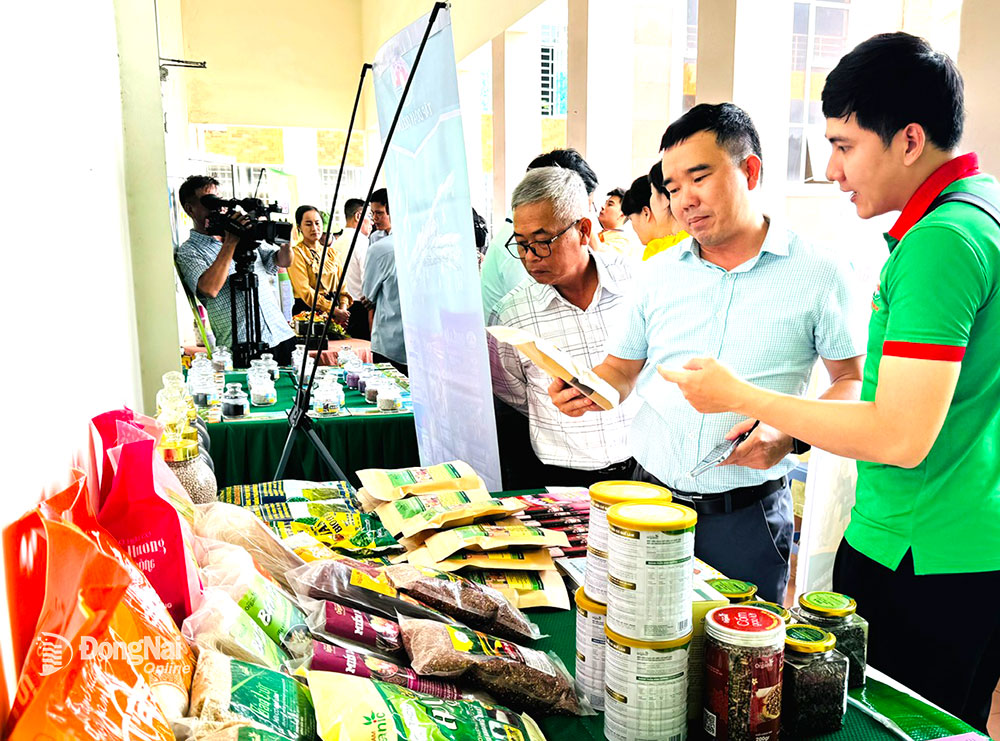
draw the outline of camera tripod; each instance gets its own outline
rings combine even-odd
[[[230,307],[232,338],[232,349],[234,368],[249,368],[250,360],[268,348],[262,341],[262,329],[259,298],[259,278],[254,270],[257,243],[252,238],[242,237],[238,245],[234,257],[235,272],[230,278]],[[245,329],[241,338],[239,315],[241,307],[245,321]]]

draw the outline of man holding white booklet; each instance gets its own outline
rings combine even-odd
[[[794,466],[795,440],[767,425],[759,424],[721,465],[699,472],[697,465],[721,443],[749,431],[756,421],[733,415],[701,415],[691,408],[680,393],[657,374],[656,365],[679,366],[694,354],[719,358],[761,386],[801,396],[818,357],[822,358],[832,382],[822,398],[851,400],[859,398],[865,333],[865,305],[849,271],[835,256],[816,249],[763,214],[754,204],[752,191],[759,187],[762,163],[759,137],[748,115],[733,104],[698,105],[666,129],[661,143],[663,182],[670,195],[672,213],[692,237],[645,266],[633,296],[626,330],[612,336],[606,359],[592,370],[616,388],[622,399],[637,395],[643,402],[631,428],[630,450],[638,462],[633,478],[664,485],[698,513],[695,554],[728,576],[757,584],[761,598],[781,603],[785,596],[793,531],[792,502],[786,476]],[[573,418],[601,408],[589,398],[557,379],[548,391],[556,407]]]
[[[488,321],[488,334],[494,394],[528,417],[532,447],[539,463],[529,462],[536,485],[588,486],[599,480],[629,478],[635,465],[628,451],[628,429],[639,402],[633,399],[618,407],[618,393],[599,378],[586,378],[590,367],[604,358],[607,340],[621,329],[626,318],[627,296],[632,284],[628,263],[621,256],[595,253],[588,248],[592,224],[587,217],[588,199],[583,181],[575,171],[557,167],[532,168],[512,194],[513,235],[505,247],[519,258],[532,279],[512,290],[495,306]],[[610,412],[597,418],[569,419],[549,404],[548,389],[555,366],[563,367],[567,378],[578,378],[585,385],[604,387]],[[518,351],[531,346],[531,356]]]

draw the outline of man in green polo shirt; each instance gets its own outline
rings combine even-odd
[[[985,732],[992,694],[1000,677],[1000,226],[988,212],[1000,205],[1000,186],[992,176],[979,173],[976,154],[957,154],[964,122],[963,83],[955,64],[920,39],[901,32],[873,37],[845,56],[827,78],[822,96],[827,136],[833,147],[826,175],[850,195],[861,219],[897,210],[901,215],[885,237],[890,250],[874,294],[861,401],[805,400],[760,389],[738,378],[712,358],[694,358],[682,369],[660,369],[700,412],[735,411],[760,420],[804,442],[858,460],[857,498],[834,568],[834,588],[854,597],[870,625],[869,662]],[[966,193],[984,199],[981,206],[934,200],[949,193]],[[746,428],[750,421],[733,428],[732,436]]]

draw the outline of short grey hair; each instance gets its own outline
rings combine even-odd
[[[559,167],[542,167],[529,170],[514,190],[512,196],[512,209],[525,205],[545,201],[550,201],[555,218],[562,223],[574,221],[586,216],[588,207],[588,197],[583,180],[575,171]]]

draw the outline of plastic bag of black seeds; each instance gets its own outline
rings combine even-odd
[[[384,572],[393,587],[444,613],[456,618],[470,627],[511,640],[534,640],[542,637],[538,627],[500,593],[489,587],[477,584],[460,576],[427,568],[420,568],[405,564],[385,567]]]
[[[411,660],[411,666],[418,674],[448,677],[458,677],[489,693],[498,700],[514,709],[549,714],[594,714],[585,697],[578,696],[574,681],[556,655],[524,647],[471,629],[401,616],[399,620],[405,646]]]
[[[351,559],[312,562],[286,572],[286,578],[296,594],[306,600],[327,600],[394,620],[398,612],[405,615],[451,623],[453,619],[414,598],[400,592],[390,585],[381,567],[362,564]]]

